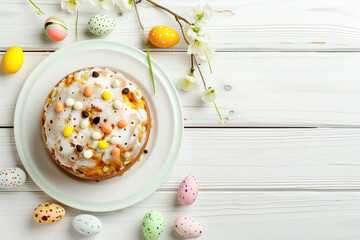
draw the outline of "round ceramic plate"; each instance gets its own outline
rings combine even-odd
[[[112,42],[97,40],[91,40],[73,44],[59,50],[52,54],[44,60],[35,68],[26,81],[22,89],[17,102],[15,114],[15,136],[17,148],[22,162],[28,173],[31,177],[42,190],[55,199],[69,206],[79,209],[90,211],[110,211],[124,208],[138,202],[146,197],[159,187],[173,166],[179,150],[182,137],[183,124],[180,103],[176,91],[168,77],[156,62],[152,60],[152,66],[155,79],[156,95],[153,91],[146,54],[132,47]],[[147,146],[148,154],[143,154],[141,161],[137,163],[122,176],[97,182],[82,179],[71,176],[53,162],[43,145],[40,125],[42,109],[47,96],[56,83],[69,73],[79,69],[93,66],[100,66],[112,68],[124,73],[139,86],[144,94],[149,105],[153,123],[149,141]]]

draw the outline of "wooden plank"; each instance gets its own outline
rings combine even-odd
[[[360,239],[358,224],[360,220],[360,192],[354,192],[227,192],[200,192],[198,199],[191,207],[178,206],[176,202],[176,191],[161,191],[153,194],[143,201],[133,206],[120,211],[116,211],[108,213],[94,213],[103,222],[103,229],[101,233],[92,239],[119,239],[119,234],[122,239],[132,240],[143,239],[141,228],[141,221],[146,212],[153,210],[160,211],[165,217],[165,229],[161,239],[181,239],[176,234],[173,228],[174,221],[178,216],[189,215],[197,219],[203,225],[204,233],[200,239],[225,239],[229,240],[248,239],[254,240],[265,239],[293,240],[314,239],[322,240],[345,239]],[[15,240],[25,239],[37,239],[42,240],[49,239],[50,235],[52,240],[63,239],[79,239],[80,235],[70,226],[73,216],[85,213],[65,206],[66,214],[63,220],[53,225],[41,226],[32,220],[32,211],[39,203],[54,201],[43,193],[1,193],[0,204],[0,221],[2,235]]]
[[[224,190],[261,190],[265,189],[274,190],[287,190],[291,189],[302,190],[327,189],[338,190],[360,190],[360,166],[359,162],[360,156],[360,129],[206,129],[186,128],[184,134],[183,144],[176,164],[160,189],[172,191],[177,189],[182,179],[190,173],[198,177],[201,190],[213,191]],[[20,160],[17,154],[12,129],[0,129],[0,151],[3,155],[0,159],[0,169],[15,166],[21,166]],[[27,182],[20,191],[41,191],[29,178]]]
[[[218,92],[218,98],[217,103],[222,114],[225,118],[225,126],[240,127],[326,127],[333,126],[348,127],[360,125],[360,83],[359,79],[360,71],[358,64],[360,60],[360,53],[240,53],[218,52],[212,60],[214,74],[209,73],[207,64],[203,64],[202,68],[209,86],[214,86]],[[50,53],[26,53],[24,65],[18,74],[8,75],[0,71],[1,84],[0,93],[0,126],[12,126],[16,99],[26,78],[38,63]],[[186,127],[201,126],[220,126],[219,120],[213,105],[202,102],[200,98],[202,86],[199,81],[199,88],[191,92],[178,91],[182,104]],[[163,68],[175,84],[189,71],[189,56],[185,53],[179,53],[156,52],[151,55]],[[231,91],[225,91],[225,85],[231,86]]]
[[[278,1],[266,0],[229,0],[225,1],[207,0],[190,0],[174,1],[159,0],[156,1],[185,16],[189,13],[192,5],[210,3],[214,8],[214,19],[207,25],[218,50],[225,51],[241,50],[262,51],[274,50],[279,51],[289,50],[294,51],[310,50],[314,51],[333,50],[348,51],[360,49],[360,21],[359,14],[360,2],[356,0],[341,1],[335,0],[282,0]],[[37,0],[37,4],[46,12],[46,16],[41,17],[37,16],[33,7],[21,0],[2,0],[0,14],[0,29],[2,34],[0,40],[0,51],[17,44],[27,50],[53,50],[75,41],[75,15],[61,10],[59,1]],[[142,47],[140,32],[134,14],[125,14],[120,17],[114,12],[101,11],[84,1],[79,18],[79,40],[95,38],[87,31],[87,23],[90,17],[97,13],[102,12],[116,18],[117,26],[113,33],[105,38],[107,39]],[[179,28],[173,17],[145,3],[140,3],[139,10],[147,32],[155,25],[166,25],[173,28],[179,32]],[[59,16],[66,21],[70,29],[69,37],[64,42],[54,43],[47,39],[43,33],[43,26],[45,19],[50,16]],[[186,47],[183,41],[171,51],[184,51]]]

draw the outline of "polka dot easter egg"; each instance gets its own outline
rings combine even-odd
[[[72,222],[73,228],[78,232],[83,235],[88,236],[92,236],[96,235],[100,232],[102,228],[102,224],[100,220],[96,217],[92,215],[86,214],[82,214],[75,217],[74,218]]]
[[[153,28],[152,28],[149,33],[149,39],[152,44],[158,47],[166,48],[171,47],[175,45],[179,42],[180,38],[179,34],[174,30],[168,27],[164,26],[157,26]]]
[[[147,240],[155,240],[159,239],[164,229],[164,219],[162,214],[156,211],[152,211],[150,212],[149,212],[144,216],[142,224],[142,228],[144,235]]]
[[[61,41],[65,39],[68,33],[68,29],[66,24],[62,19],[55,17],[49,17],[46,21],[44,26],[46,35],[52,40],[55,41]]]
[[[1,171],[0,172],[0,188],[18,188],[24,184],[26,180],[26,175],[24,171],[22,169],[18,168],[8,168]]]
[[[202,227],[201,226],[196,220],[191,217],[187,216],[183,216],[179,217],[175,220],[174,227],[177,233],[181,236],[187,239],[191,239],[200,237],[202,235],[203,231]]]
[[[189,205],[193,204],[196,199],[198,195],[198,184],[197,180],[195,176],[190,175],[186,177],[185,177],[180,186],[178,190],[178,198],[179,202],[183,205]]]
[[[64,217],[65,213],[65,211],[63,207],[57,204],[53,203],[42,203],[35,208],[33,212],[33,217],[35,221],[41,224],[51,224],[55,223],[59,221]]]
[[[114,29],[116,25],[114,19],[113,19],[106,15],[102,14],[98,14],[92,17],[91,17],[88,23],[88,28],[91,33],[97,36],[103,36],[108,34],[112,32]]]

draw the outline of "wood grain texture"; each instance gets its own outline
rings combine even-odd
[[[209,3],[214,7],[214,19],[207,25],[217,48],[221,51],[274,51],[300,51],[304,50],[321,51],[348,51],[360,49],[360,21],[359,14],[360,2],[356,0],[341,1],[337,0],[248,0],[229,0],[225,1],[207,0],[190,0],[174,1],[158,0],[158,2],[172,9],[182,15],[186,16],[194,5]],[[46,16],[41,17],[37,16],[33,7],[22,0],[1,0],[0,17],[1,33],[0,50],[4,50],[14,45],[18,45],[27,50],[53,50],[75,41],[75,15],[67,13],[60,9],[60,1],[40,0],[36,1],[41,8],[46,11]],[[120,17],[115,12],[101,11],[115,18],[117,26],[113,33],[106,38],[112,40],[133,45],[142,49],[140,32],[133,13],[125,14]],[[173,28],[179,32],[179,28],[173,17],[145,3],[140,3],[139,10],[147,32],[156,25],[166,25]],[[63,18],[69,26],[69,36],[64,42],[54,43],[47,39],[43,33],[43,25],[46,18],[54,15]],[[79,40],[93,38],[87,29],[88,19],[100,11],[84,0],[79,19]],[[184,51],[186,47],[183,41],[170,51]]]
[[[357,65],[360,61],[360,53],[235,53],[216,53],[212,62],[214,72],[211,76],[205,63],[202,67],[209,86],[214,86],[218,92],[218,98],[217,103],[222,114],[225,118],[225,126],[241,127],[328,127],[332,126],[343,127],[360,127],[360,69]],[[1,84],[0,93],[0,126],[12,126],[16,100],[23,84],[27,77],[37,64],[50,53],[26,53],[24,65],[20,72],[10,76],[0,71]],[[191,92],[178,91],[182,104],[186,127],[221,126],[213,105],[202,102],[200,96],[203,89],[200,82],[198,88]],[[153,59],[161,65],[175,84],[189,71],[189,56],[185,53],[177,53],[157,52],[152,54]],[[225,91],[224,85],[230,85],[231,91]]]
[[[175,191],[184,177],[190,174],[196,175],[200,183],[200,188],[204,191],[230,191],[251,189],[252,190],[315,190],[319,189],[326,190],[360,190],[360,166],[359,162],[360,156],[360,129],[199,129],[192,128],[185,129],[183,144],[177,161],[173,169],[159,190]],[[0,151],[3,155],[0,159],[0,168],[16,166],[21,166],[20,160],[16,152],[13,133],[10,129],[0,129]],[[28,179],[27,183],[19,191],[41,191],[32,180]],[[150,160],[154,157],[150,155]]]
[[[358,227],[360,219],[360,193],[330,192],[220,192],[216,193],[200,192],[198,199],[191,207],[178,206],[176,202],[176,191],[161,191],[153,194],[142,202],[123,210],[109,213],[96,213],[104,226],[102,232],[92,239],[99,239],[114,240],[119,238],[129,240],[143,240],[141,228],[141,221],[146,212],[153,210],[160,211],[165,217],[165,229],[161,239],[173,240],[181,238],[173,231],[173,223],[178,216],[189,215],[198,220],[204,228],[204,234],[200,239],[221,239],[232,240],[245,239],[258,240],[262,239],[293,240],[313,239],[322,240],[346,239],[353,240],[360,238]],[[72,229],[71,224],[73,217],[84,212],[67,207],[64,219],[54,225],[42,226],[32,220],[32,211],[39,203],[53,201],[52,199],[43,193],[30,193],[1,193],[0,208],[1,215],[0,222],[2,236],[8,236],[12,240],[34,239],[46,240],[50,237],[54,240],[67,239],[71,240],[80,239],[85,239]]]

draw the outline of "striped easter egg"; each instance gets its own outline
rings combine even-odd
[[[50,17],[46,20],[45,25],[45,32],[48,37],[54,41],[61,41],[65,39],[68,33],[68,29],[66,24],[62,19],[55,17]]]

